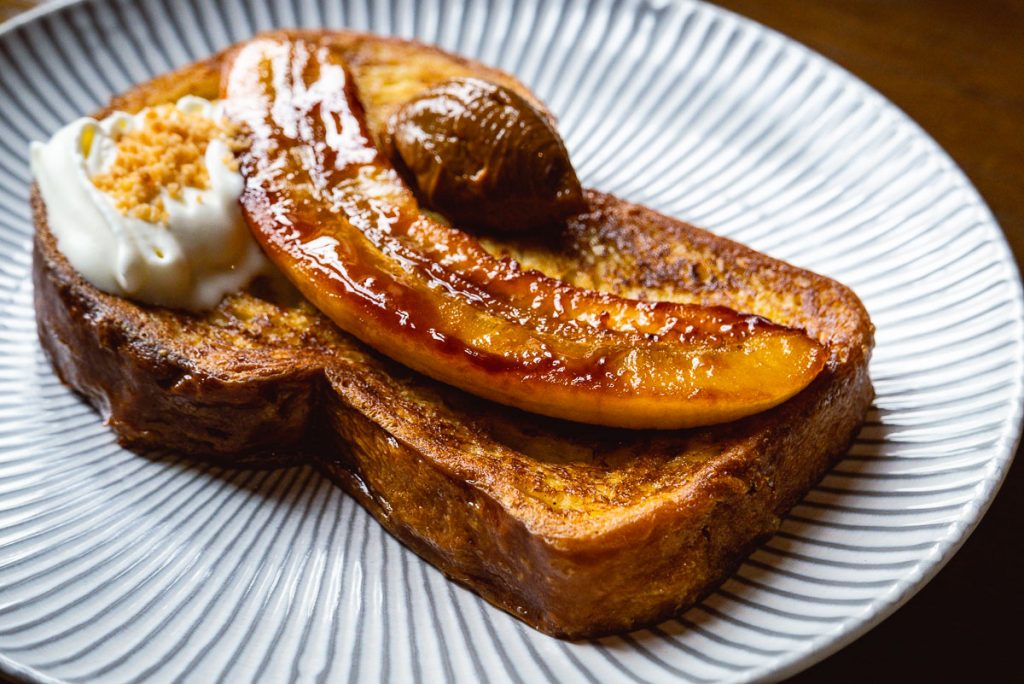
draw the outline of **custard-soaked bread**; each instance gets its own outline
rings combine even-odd
[[[805,330],[825,346],[830,360],[808,389],[774,409],[734,423],[675,432],[603,429],[543,418],[486,402],[415,374],[375,353],[339,330],[302,299],[258,282],[202,316],[144,306],[97,291],[80,277],[57,250],[39,195],[33,201],[36,223],[34,277],[40,338],[62,379],[92,401],[127,446],[183,451],[222,463],[272,465],[311,454],[325,473],[359,500],[391,533],[451,577],[540,630],[564,637],[586,637],[631,629],[670,616],[706,594],[817,480],[849,444],[873,397],[867,369],[873,329],[860,300],[845,286],[604,193],[586,193],[587,208],[559,236],[543,243],[487,241],[487,248],[574,284],[632,297],[725,306]],[[496,80],[533,97],[509,76],[419,44],[350,33],[303,34],[345,50],[373,131],[380,131],[389,112],[418,92],[454,75]],[[217,97],[221,67],[228,52],[138,87],[110,105],[131,111],[189,94]]]

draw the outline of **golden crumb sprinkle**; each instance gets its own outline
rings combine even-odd
[[[206,149],[213,139],[224,138],[232,151],[237,149],[234,132],[226,130],[223,125],[202,115],[184,112],[173,105],[161,105],[146,111],[138,127],[115,138],[116,155],[109,169],[94,176],[91,181],[101,191],[111,196],[117,209],[122,215],[155,223],[169,221],[169,216],[160,193],[165,190],[169,197],[180,200],[186,187],[202,190],[209,188],[209,174],[205,162]],[[232,157],[228,166],[237,171],[237,161]]]

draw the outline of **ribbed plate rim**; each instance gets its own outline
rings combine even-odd
[[[1017,375],[1012,387],[1014,413],[1004,424],[985,478],[978,486],[980,495],[968,504],[969,515],[963,515],[950,525],[929,557],[921,559],[886,592],[885,600],[870,603],[864,611],[842,623],[840,631],[823,633],[808,641],[806,647],[793,649],[787,655],[775,658],[761,668],[748,671],[746,680],[783,679],[813,665],[851,643],[898,610],[929,582],[955,554],[975,530],[997,494],[1009,471],[1024,434],[1024,378]],[[912,129],[916,136],[955,178],[957,186],[977,203],[999,254],[999,266],[1007,271],[1008,279],[1013,284],[1010,304],[1015,309],[1016,341],[1024,340],[1024,290],[1019,269],[1005,235],[984,199],[958,164],[931,136],[920,124],[876,89],[845,68],[790,36],[726,8],[699,0],[640,0],[649,4],[701,4],[759,31],[771,34],[807,57],[855,84]],[[0,41],[9,33],[52,14],[60,13],[75,5],[100,4],[109,0],[49,0],[0,24]],[[0,673],[41,682],[60,682],[0,653]]]
[[[973,534],[1001,489],[1024,438],[1024,378],[1017,377],[1014,389],[1016,394],[1014,415],[1006,424],[1001,444],[1005,448],[994,461],[994,466],[985,482],[984,493],[972,506],[971,517],[958,519],[940,543],[941,554],[936,558],[918,563],[914,570],[896,583],[888,593],[898,595],[891,603],[880,604],[873,610],[867,610],[854,621],[846,623],[846,629],[822,645],[817,638],[804,652],[794,651],[791,656],[775,661],[780,666],[756,673],[752,679],[771,673],[772,680],[781,680],[801,672],[851,644],[892,615],[910,600],[938,574]],[[1004,266],[1015,284],[1013,304],[1019,333],[1024,319],[1024,284],[1017,262],[1004,232],[984,198],[958,163],[920,123],[873,86],[843,66],[789,35],[729,9],[704,0],[694,0],[779,38],[811,58],[825,64],[862,88],[904,121],[954,175],[961,186],[975,200],[994,231]]]

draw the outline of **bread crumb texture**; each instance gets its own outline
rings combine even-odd
[[[209,174],[204,160],[208,145],[213,139],[223,138],[233,151],[237,151],[236,133],[220,123],[200,114],[186,112],[168,103],[144,111],[140,125],[129,131],[115,135],[116,154],[109,168],[93,177],[92,182],[98,189],[111,197],[116,208],[122,215],[154,223],[167,223],[169,217],[162,195],[164,190],[171,199],[181,200],[186,187],[204,190],[209,187]],[[237,170],[237,161],[232,157],[228,162],[229,168]]]

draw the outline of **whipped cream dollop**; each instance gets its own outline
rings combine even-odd
[[[46,207],[48,224],[62,253],[84,278],[100,290],[144,303],[198,311],[215,307],[225,295],[243,288],[257,275],[271,272],[268,262],[246,226],[238,202],[244,183],[233,154],[228,129],[219,127],[224,121],[221,104],[188,95],[175,104],[174,121],[188,123],[187,117],[202,117],[219,125],[216,129],[207,125],[204,132],[224,131],[204,141],[206,151],[190,161],[185,154],[180,161],[162,150],[161,167],[170,174],[180,172],[194,181],[169,182],[167,177],[159,177],[148,204],[131,206],[130,202],[142,184],[128,174],[118,177],[126,162],[117,156],[147,154],[144,142],[126,150],[119,142],[132,132],[152,129],[168,133],[160,120],[172,108],[147,108],[134,115],[117,111],[101,121],[83,117],[62,128],[47,143],[31,143],[31,169]],[[142,161],[142,178],[155,182]]]

